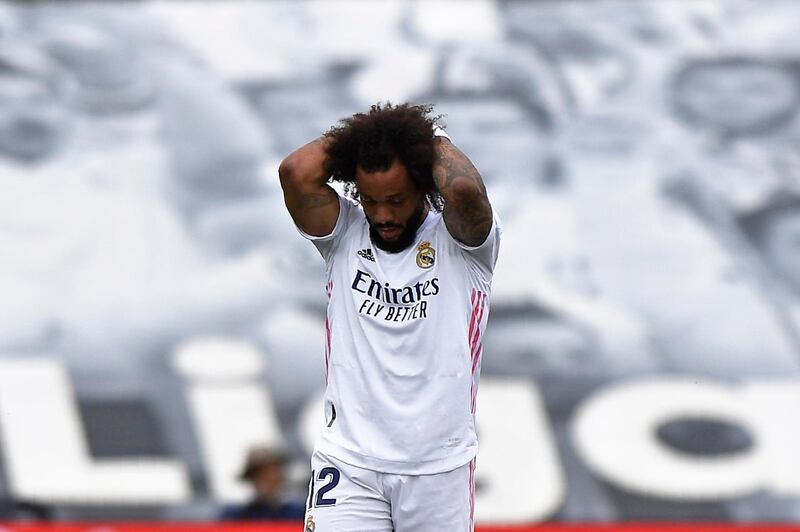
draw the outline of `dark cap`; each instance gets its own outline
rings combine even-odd
[[[283,448],[272,446],[259,446],[251,448],[248,452],[244,466],[239,476],[240,480],[251,480],[259,468],[265,465],[275,464],[282,465],[289,461],[289,455]]]

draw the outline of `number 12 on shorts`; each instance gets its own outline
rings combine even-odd
[[[334,467],[325,467],[319,471],[318,476],[314,470],[311,476],[307,505],[307,509],[331,506],[336,505],[336,498],[327,498],[326,495],[338,485],[341,475],[339,470]],[[320,485],[315,495],[315,489],[317,481],[325,483]]]

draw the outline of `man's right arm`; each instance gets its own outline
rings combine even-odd
[[[339,202],[337,192],[327,184],[329,176],[325,172],[324,168],[327,157],[326,148],[329,140],[323,137],[298,148],[281,162],[279,169],[280,182],[283,190],[285,203],[289,212],[295,223],[302,231],[311,236],[326,236],[334,230],[339,214]]]

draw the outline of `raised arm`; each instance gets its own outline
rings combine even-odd
[[[446,137],[438,136],[434,139],[435,153],[433,168],[433,177],[437,187],[445,202],[443,213],[445,224],[451,235],[460,242],[468,246],[479,246],[485,241],[492,226],[492,209],[481,176],[470,160]]]
[[[281,163],[279,169],[280,182],[283,190],[285,203],[289,212],[295,223],[302,231],[313,236],[326,236],[334,230],[339,213],[339,203],[336,191],[327,184],[328,178],[324,169],[327,157],[326,150],[328,139],[322,137],[299,148],[286,157]]]

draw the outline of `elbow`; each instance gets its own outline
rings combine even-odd
[[[319,168],[315,161],[311,160],[306,156],[295,152],[289,155],[281,161],[278,170],[279,179],[282,185],[301,184],[318,181],[324,169]]]
[[[290,182],[294,179],[297,174],[297,164],[291,154],[281,161],[278,170],[278,174],[281,184],[285,184]]]

